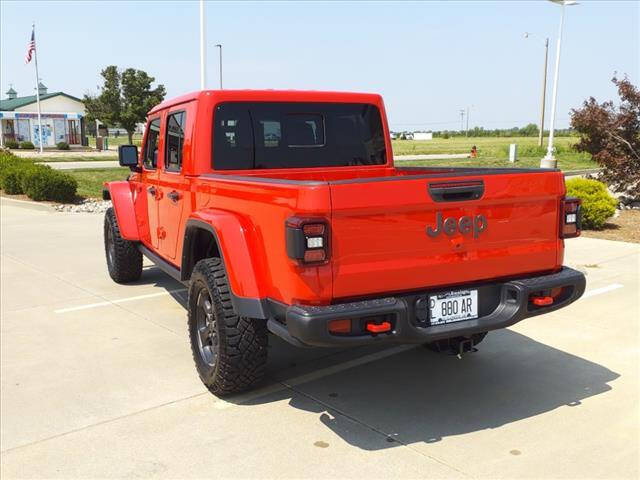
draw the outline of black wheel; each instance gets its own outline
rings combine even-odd
[[[211,392],[219,396],[240,392],[257,384],[264,376],[267,357],[267,349],[268,335],[265,321],[238,316],[233,307],[226,272],[224,266],[219,258],[210,258],[199,261],[194,268],[191,278],[188,299],[188,327],[192,352],[197,371],[202,381]]]
[[[136,247],[135,243],[124,239],[121,237],[113,206],[105,212],[104,227],[104,235],[105,251],[108,269],[110,277],[117,283],[125,283],[138,280],[141,277],[143,260],[142,255]]]
[[[488,332],[482,332],[466,336],[461,336],[439,340],[423,344],[424,347],[434,352],[454,355],[471,351],[476,346],[484,340]]]

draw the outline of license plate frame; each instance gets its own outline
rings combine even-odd
[[[478,310],[479,305],[477,289],[464,289],[437,293],[429,296],[429,318],[431,326],[449,324],[463,321],[476,319],[479,317]]]

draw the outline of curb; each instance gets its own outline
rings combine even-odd
[[[29,201],[10,198],[3,196],[0,199],[0,205],[5,206],[14,206],[33,210],[49,212],[53,213],[55,210],[52,204],[41,202]]]
[[[593,169],[588,169],[578,170],[564,171],[563,173],[565,177],[572,176],[580,176],[590,174],[600,173],[603,169],[601,168],[597,168]]]

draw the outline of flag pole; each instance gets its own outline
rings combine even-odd
[[[39,150],[42,155],[43,152],[43,135],[41,119],[40,94],[39,96],[39,77],[38,70],[37,49],[37,45],[35,41],[35,22],[33,22],[34,46],[35,74],[36,72],[36,90],[37,110],[38,116],[39,138]]]

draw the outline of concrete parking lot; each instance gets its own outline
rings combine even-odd
[[[187,338],[184,287],[149,264],[136,285],[122,286],[111,282],[106,271],[102,241],[102,215],[50,213],[2,202],[1,214],[1,478],[128,478],[133,477],[322,478],[639,478],[639,401],[640,245],[585,238],[568,241],[566,263],[587,273],[588,285],[585,297],[563,311],[524,321],[510,329],[491,333],[476,353],[459,358],[435,354],[417,346],[398,346],[349,350],[300,350],[271,337],[268,381],[256,391],[221,401],[206,391],[195,373]]]

